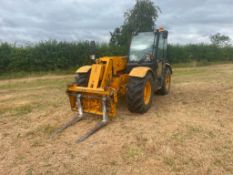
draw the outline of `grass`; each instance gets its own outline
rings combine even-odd
[[[99,121],[96,117],[91,117],[68,129],[57,137],[51,138],[51,134],[56,128],[70,119],[73,115],[69,106],[69,102],[65,93],[66,84],[73,80],[72,75],[48,75],[27,77],[16,79],[0,80],[0,137],[3,141],[0,145],[0,174],[225,174],[233,174],[233,130],[232,126],[233,86],[233,64],[215,65],[199,67],[175,67],[174,70],[171,95],[165,96],[155,96],[152,107],[146,114],[140,115],[131,114],[124,103],[120,103],[118,109],[119,118],[113,119],[112,123],[78,146],[74,141]]]
[[[40,132],[44,134],[50,135],[55,131],[56,127],[52,126],[49,124],[45,125],[43,125],[37,128],[36,133],[40,133]]]
[[[29,104],[26,104],[28,105],[24,105],[19,107],[13,107],[15,106],[5,108],[1,108],[0,111],[0,112],[2,115],[7,113],[7,116],[16,117],[24,116],[25,115],[31,113],[33,109],[33,105]]]
[[[7,80],[25,78],[32,78],[44,76],[48,76],[67,75],[72,75],[75,71],[78,68],[72,68],[68,70],[60,70],[48,71],[30,72],[23,72],[25,71],[17,72],[11,72],[1,73],[0,76],[0,80]],[[191,61],[193,62],[181,63],[176,63],[172,64],[172,67],[175,68],[179,68],[196,67],[200,67],[213,65],[226,64],[232,64],[233,62],[231,61],[217,61],[213,62],[201,61]]]
[[[15,115],[18,116],[26,115],[27,114],[32,112],[33,108],[33,107],[30,103],[29,105],[25,105],[21,107],[16,108],[15,107],[13,111],[15,111]]]
[[[123,153],[123,156],[128,163],[132,163],[136,161],[137,161],[144,156],[144,150],[140,147],[136,145],[130,145],[126,147]]]
[[[231,61],[217,61],[213,62],[203,61],[191,61],[193,62],[181,63],[176,63],[172,64],[173,68],[185,68],[190,67],[188,68],[193,67],[201,67],[214,65],[227,64],[232,64],[233,62]]]
[[[21,89],[26,90],[30,90],[30,89],[43,87],[50,88],[57,87],[57,85],[61,85],[61,87],[65,85],[62,83],[66,82],[66,81],[65,77],[64,79],[59,79],[56,81],[53,80],[55,79],[38,79],[35,81],[30,81],[30,79],[26,80],[22,80],[21,82],[8,81],[0,84],[0,89],[3,90],[15,90],[15,89],[19,90]]]
[[[175,162],[174,158],[165,157],[163,161],[164,163],[165,164],[169,166],[174,167],[175,166]]]
[[[25,71],[17,72],[11,72],[1,73],[0,76],[0,80],[8,80],[12,79],[27,78],[29,77],[30,78],[44,76],[48,76],[48,75],[52,76],[56,75],[54,76],[61,75],[69,75],[74,73],[77,68],[73,68],[69,70],[63,70],[47,71],[31,72],[23,72]]]
[[[26,175],[33,175],[33,171],[32,168],[29,168],[26,173]]]

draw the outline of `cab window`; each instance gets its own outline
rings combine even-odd
[[[158,59],[162,59],[166,56],[165,55],[164,49],[165,43],[162,33],[160,33],[159,38],[158,46],[157,57]]]

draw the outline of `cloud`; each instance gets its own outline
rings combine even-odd
[[[168,0],[166,1],[158,1],[162,3],[160,5],[163,10],[163,12],[160,17],[158,23],[164,26],[170,30],[170,41],[176,43],[190,43],[209,42],[209,36],[214,34],[220,32],[229,36],[233,39],[233,25],[232,21],[233,15],[231,11],[233,7],[233,1],[227,0],[217,1],[219,0],[198,0],[194,1],[180,0]]]
[[[134,0],[120,0],[116,1],[108,0],[49,0],[51,1],[43,0],[0,0],[0,41],[17,42],[27,41],[34,42],[38,42],[42,40],[55,39],[65,41],[94,40],[108,42],[110,37],[109,32],[114,30],[114,28],[120,26],[124,20],[124,12],[129,9],[132,8],[135,2]],[[185,43],[208,42],[209,38],[209,35],[219,32],[221,32],[233,38],[233,25],[231,22],[233,18],[233,14],[231,10],[233,7],[233,2],[230,0],[223,0],[221,1],[215,0],[154,0],[154,3],[162,8],[162,12],[157,22],[158,26],[162,25],[170,31],[170,42],[177,43]]]

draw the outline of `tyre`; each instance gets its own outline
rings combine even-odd
[[[137,113],[144,113],[148,111],[152,104],[153,94],[153,87],[154,81],[152,76],[149,72],[144,78],[130,77],[127,85],[127,89],[126,98],[127,106],[130,112]]]
[[[165,69],[165,73],[164,75],[162,87],[159,91],[159,94],[164,95],[165,95],[169,94],[171,85],[171,73],[170,69],[166,67]]]
[[[77,85],[83,87],[87,87],[88,85],[89,78],[90,76],[90,72],[86,73],[79,73],[75,76],[75,80]]]

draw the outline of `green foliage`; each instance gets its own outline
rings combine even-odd
[[[223,47],[219,47],[215,45],[201,44],[190,44],[188,45],[169,45],[168,48],[168,60],[172,63],[186,63],[194,61],[199,62],[206,62],[225,61],[233,61],[233,47],[229,46]]]
[[[7,69],[11,61],[11,55],[13,50],[11,46],[10,45],[6,43],[2,43],[0,47],[0,72],[8,71],[7,70]]]
[[[130,44],[131,38],[133,32],[145,32],[152,31],[154,27],[156,19],[158,18],[158,12],[160,11],[159,7],[155,6],[153,2],[150,0],[137,0],[135,5],[134,8],[125,13],[125,19],[124,24],[120,27],[116,28],[113,33],[109,33],[111,34],[110,45],[115,45],[123,47],[125,47],[125,51],[126,51]]]
[[[33,46],[21,47],[15,47],[14,45],[10,45],[5,43],[0,45],[0,72],[7,72],[12,71],[10,72],[24,71],[29,72],[63,70],[68,69],[72,67],[78,66],[86,63],[86,61],[89,56],[89,42],[68,43],[64,42],[58,42],[53,40],[53,41],[42,42],[37,44]]]
[[[91,63],[89,58],[90,48],[90,42],[70,42],[72,43],[64,42],[58,42],[54,40],[50,40],[52,41],[41,42],[37,44],[31,46],[23,47],[16,47],[15,45],[11,45],[7,43],[0,44],[0,74],[12,72],[42,72],[64,70],[68,70],[86,64]],[[125,52],[123,48],[118,46],[111,46],[111,47],[107,44],[97,44],[97,57],[104,56],[121,55]]]
[[[46,42],[42,42],[31,46],[23,47],[18,47],[5,43],[0,44],[0,74],[3,75],[19,72],[38,72],[65,71],[69,70],[74,69],[82,65],[89,64],[92,62],[89,58],[90,48],[90,42],[74,42],[70,43],[66,42],[48,41]],[[233,46],[219,47],[215,45],[199,44],[190,44],[188,45],[169,45],[168,50],[168,60],[172,63],[189,63],[195,61],[204,63],[220,61],[233,61]],[[96,51],[97,57],[107,56],[122,55],[127,55],[128,50],[124,46],[120,46],[98,43]]]
[[[225,35],[223,35],[219,33],[216,34],[211,36],[210,35],[210,40],[213,45],[222,47],[227,46],[229,46],[231,41],[230,37]]]

